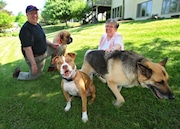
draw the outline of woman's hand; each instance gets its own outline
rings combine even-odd
[[[105,52],[110,52],[116,50],[121,50],[121,45],[118,44],[116,45],[111,48],[105,50]]]
[[[106,49],[105,52],[109,52],[113,51],[113,49]]]

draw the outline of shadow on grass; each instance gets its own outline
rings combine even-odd
[[[129,50],[134,50],[139,53],[150,59],[154,62],[159,62],[163,60],[164,58],[168,57],[168,61],[166,65],[166,69],[170,76],[169,83],[171,86],[172,84],[175,89],[179,89],[178,86],[180,84],[180,80],[178,79],[180,75],[180,56],[178,47],[179,49],[180,47],[180,41],[176,40],[175,40],[171,42],[168,41],[160,38],[156,38],[151,42],[144,43],[144,44],[139,46],[138,48],[133,46],[133,42],[129,42],[125,43]],[[175,50],[174,48],[175,46]],[[177,74],[174,74],[175,73]]]
[[[89,29],[89,28],[93,28],[94,26],[98,26],[96,25],[98,24],[102,24],[104,23],[97,23],[97,24],[90,24],[82,25],[74,27],[72,27],[68,26],[68,27],[61,25],[51,26],[43,27],[43,31],[44,30],[46,34],[49,34],[53,32],[60,31],[66,29],[76,28],[70,31],[73,33],[74,32],[78,32]]]
[[[129,20],[125,21],[127,20],[123,21],[119,21],[122,22],[124,24],[142,24],[156,21],[163,20],[169,20],[167,19],[172,20],[169,18],[160,18],[158,19],[154,19],[140,20]]]

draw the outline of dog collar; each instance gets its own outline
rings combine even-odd
[[[69,81],[73,81],[76,76],[76,72],[77,68],[76,70],[76,64],[75,67],[72,72],[72,75],[68,78],[62,76],[62,78],[66,81],[71,82]]]

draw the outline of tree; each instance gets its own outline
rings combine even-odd
[[[83,0],[48,0],[45,5],[44,8],[44,9],[41,15],[45,22],[48,23],[56,24],[58,22],[56,21],[65,22],[66,24],[67,27],[67,21],[73,18],[73,19],[80,20],[84,17],[87,12],[89,12],[90,8],[89,10],[87,3]]]
[[[1,0],[0,1],[0,11],[2,11],[8,13],[10,15],[12,15],[12,12],[9,11],[4,9],[7,4],[5,1]]]
[[[24,16],[22,12],[19,12],[15,19],[15,22],[17,22],[19,26],[19,27],[23,27],[22,26],[25,22],[27,19],[25,15]]]
[[[7,29],[12,27],[13,25],[13,17],[12,17],[7,13],[3,11],[0,11],[0,31],[1,33],[3,29]]]
[[[70,2],[70,7],[72,18],[75,19],[80,20],[85,17],[85,14],[90,11],[90,9],[87,4],[84,0],[75,0]]]
[[[0,31],[1,33],[3,29],[7,29],[12,27],[13,25],[13,19],[14,21],[13,17],[12,17],[10,12],[6,10],[4,10],[4,7],[7,5],[4,1],[0,0]]]
[[[66,23],[66,27],[67,25],[67,21],[71,19],[72,17],[71,18],[70,8],[70,4],[68,0],[48,0],[45,5],[44,8],[44,10],[42,12],[42,17],[43,17],[45,21],[51,22],[53,23],[54,21],[58,21],[56,20],[62,21]]]
[[[0,0],[0,10],[1,10],[5,9],[3,8],[8,4],[2,0]]]

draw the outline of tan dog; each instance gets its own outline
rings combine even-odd
[[[167,57],[162,61],[158,63],[151,62],[151,61],[144,57],[132,51],[115,51],[107,53],[106,53],[102,50],[91,50],[93,51],[88,51],[85,56],[84,62],[82,67],[82,71],[89,75],[93,74],[93,73],[97,74],[102,77],[106,80],[109,87],[114,94],[116,98],[116,102],[114,104],[118,106],[121,106],[125,101],[123,97],[120,93],[121,88],[124,87],[130,87],[135,86],[140,84],[141,86],[149,88],[157,98],[161,99],[164,98],[171,99],[175,98],[168,84],[168,74],[165,69],[165,65],[167,61]]]
[[[57,50],[56,54],[55,52],[51,59],[51,65],[48,69],[49,72],[53,72],[56,71],[56,67],[52,65],[52,58],[58,55],[65,55],[67,47],[68,44],[72,43],[73,40],[71,36],[70,32],[63,30],[65,31],[61,31],[54,37],[53,42],[54,43],[59,43],[60,47],[58,48],[61,50]]]
[[[93,103],[96,96],[95,91],[96,93],[95,87],[92,81],[87,74],[84,73],[76,69],[76,65],[74,63],[75,57],[76,59],[76,54],[72,53],[68,53],[64,56],[57,56],[53,58],[53,63],[56,64],[57,64],[57,68],[61,75],[63,79],[61,84],[65,98],[67,102],[67,104],[65,108],[65,111],[69,111],[69,110],[71,107],[71,101],[73,97],[74,96],[80,96],[82,100],[82,120],[83,122],[87,122],[88,121],[87,108],[87,96],[92,96],[88,103],[90,104]],[[72,97],[70,97],[71,95]]]
[[[66,48],[68,44],[72,43],[73,40],[71,36],[70,32],[63,30],[64,31],[60,31],[55,37],[54,36],[53,43],[59,43],[62,47],[62,51],[61,49],[62,53],[59,55],[65,55],[66,51]]]

